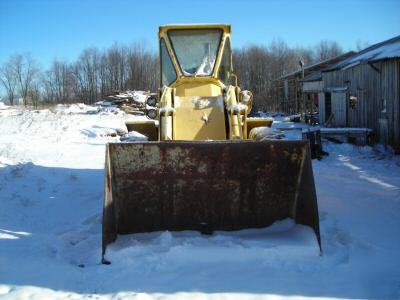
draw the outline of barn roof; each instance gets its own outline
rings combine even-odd
[[[362,63],[374,62],[394,58],[400,58],[400,35],[390,39],[373,45],[365,49],[346,59],[335,64],[330,67],[326,68],[323,72],[327,72],[332,71],[339,69],[347,69]]]
[[[305,82],[316,81],[320,81],[322,78],[322,71],[324,70],[320,70],[318,71],[313,73],[307,76],[300,80],[300,81]]]
[[[332,58],[327,59],[304,67],[305,76],[307,77],[308,75],[313,74],[313,73],[326,68],[346,58],[356,53],[352,51],[348,52],[344,53]],[[299,69],[295,71],[284,75],[276,79],[277,80],[287,79],[292,78],[297,78],[301,77],[302,71],[303,70]]]

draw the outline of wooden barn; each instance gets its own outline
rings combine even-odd
[[[306,66],[302,69],[296,71],[285,75],[275,80],[272,85],[270,92],[269,102],[276,102],[272,108],[276,110],[278,109],[289,114],[295,114],[304,112],[304,106],[306,106],[306,110],[312,109],[311,105],[314,101],[318,102],[318,94],[312,95],[315,91],[313,90],[303,95],[303,87],[302,80],[310,76],[321,75],[321,70],[333,65],[356,53],[351,51],[321,62]]]
[[[328,124],[334,127],[372,128],[374,132],[376,141],[383,144],[392,146],[396,152],[400,153],[400,35],[389,40],[373,45],[342,61],[322,71],[319,79],[319,124]],[[318,80],[315,80],[313,85],[317,86]],[[309,80],[308,85],[313,82]]]

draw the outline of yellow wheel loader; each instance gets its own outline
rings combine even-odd
[[[106,148],[105,183],[105,194],[103,214],[103,244],[102,248],[103,262],[107,245],[115,241],[118,235],[165,230],[175,231],[186,230],[196,230],[210,234],[215,230],[234,230],[265,227],[278,220],[293,218],[297,223],[309,226],[314,230],[318,243],[321,248],[317,202],[308,141],[271,140],[259,139],[259,127],[270,127],[272,120],[259,118],[248,118],[253,98],[251,92],[240,90],[232,66],[231,25],[170,25],[159,27],[159,40],[161,87],[156,97],[150,97],[147,102],[147,115],[150,120],[127,122],[127,130],[138,132],[146,136],[149,140],[123,143],[109,143]]]

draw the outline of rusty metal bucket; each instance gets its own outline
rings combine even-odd
[[[184,230],[196,230],[212,232],[214,230],[235,230],[268,226],[275,221],[292,217],[296,223],[310,226],[314,231],[321,248],[317,202],[308,141],[298,141],[273,141],[257,142],[253,141],[155,142],[114,143],[107,144],[105,174],[105,194],[103,216],[103,258],[108,244],[116,240],[118,234],[126,234],[165,230],[175,231]]]

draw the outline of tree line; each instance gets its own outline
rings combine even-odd
[[[37,105],[39,101],[50,103],[65,103],[82,102],[90,105],[119,90],[156,90],[158,86],[158,57],[154,52],[149,50],[140,42],[131,46],[121,46],[116,44],[104,50],[100,50],[95,47],[84,49],[77,60],[73,62],[54,59],[48,70],[41,70],[36,61],[30,54],[17,54],[10,57],[0,68],[0,82],[4,88],[8,100],[11,105],[15,104],[18,99],[22,97],[24,105],[32,104]]]
[[[40,102],[53,103],[65,103],[82,102],[90,105],[119,90],[149,90],[155,92],[159,86],[159,68],[158,53],[149,49],[142,43],[136,43],[130,46],[115,44],[108,48],[101,50],[94,47],[84,49],[76,61],[72,62],[55,59],[47,70],[42,70],[35,59],[29,54],[16,54],[10,57],[0,68],[0,82],[4,89],[6,97],[11,105],[15,104],[22,97],[24,105],[36,105]],[[336,41],[322,41],[313,47],[308,48],[298,47],[289,47],[285,41],[278,39],[264,46],[253,45],[233,50],[233,60],[234,70],[238,77],[240,86],[253,92],[256,106],[260,108],[265,107],[265,101],[272,83],[275,79],[288,73],[299,69],[299,60],[303,61],[305,66],[339,55],[344,51]]]

